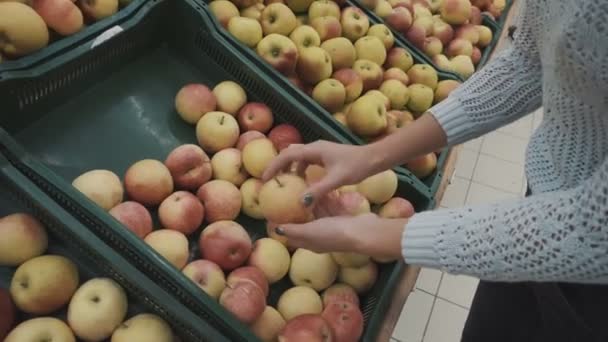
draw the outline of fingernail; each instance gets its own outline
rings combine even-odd
[[[275,227],[275,232],[279,235],[284,236],[285,234],[285,232],[283,228],[279,227],[277,227],[276,229]]]
[[[313,202],[313,195],[309,193],[303,196],[302,201],[304,205],[304,206],[309,207]]]

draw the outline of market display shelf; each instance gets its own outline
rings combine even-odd
[[[0,64],[0,80],[3,80],[3,73],[7,71],[28,69],[44,63],[48,63],[54,59],[61,59],[63,54],[67,53],[86,44],[87,48],[93,48],[112,36],[113,32],[117,32],[115,28],[130,17],[150,0],[133,0],[126,6],[122,8],[115,14],[86,26],[80,31],[72,35],[60,38],[50,42],[48,46],[28,55],[15,59],[4,59]],[[54,34],[50,31],[52,38]]]
[[[288,122],[299,129],[306,142],[322,139],[345,143],[345,139],[324,121],[310,114],[307,106],[290,98],[290,93],[282,84],[252,63],[218,33],[201,5],[188,0],[152,0],[121,26],[123,30],[100,48],[90,49],[84,45],[64,55],[62,63],[44,64],[36,68],[8,73],[0,83],[0,101],[6,114],[0,117],[0,150],[16,167],[92,232],[189,309],[232,341],[256,341],[251,331],[158,254],[104,211],[71,186],[71,181],[84,172],[93,169],[107,169],[122,176],[130,165],[139,160],[149,158],[162,160],[178,145],[196,142],[194,127],[182,121],[174,110],[174,96],[185,83],[196,82],[213,86],[223,80],[234,80],[246,90],[249,101],[263,102],[272,109],[277,123]],[[372,290],[361,298],[366,325],[363,341],[372,341],[377,334],[389,303],[392,291],[403,267],[394,263],[380,266],[378,280]],[[397,195],[411,201],[417,211],[430,209],[433,202],[429,189],[400,174]],[[265,222],[240,217],[236,220],[246,228],[254,240],[265,235]],[[274,305],[279,296],[290,284],[289,279],[272,286],[268,303]],[[191,255],[197,255],[196,245],[197,231],[191,241]]]
[[[214,328],[200,318],[184,305],[175,300],[166,289],[162,289],[150,278],[120,255],[120,251],[114,250],[101,240],[9,163],[7,159],[0,155],[0,217],[18,213],[27,213],[38,219],[46,229],[49,239],[49,246],[45,254],[60,255],[72,260],[77,265],[81,285],[89,279],[102,277],[114,279],[125,291],[130,302],[125,320],[140,313],[149,313],[157,315],[170,324],[175,335],[183,341],[228,341]],[[0,287],[8,289],[16,267],[0,266]],[[65,321],[67,312],[66,307],[50,315]],[[35,317],[31,315],[17,312],[16,323]]]
[[[213,22],[217,31],[222,35],[227,42],[242,54],[247,57],[248,62],[252,63],[279,84],[282,89],[292,98],[306,107],[307,112],[321,119],[336,132],[341,136],[343,141],[353,144],[360,145],[366,144],[364,140],[354,134],[346,127],[337,121],[334,117],[307,94],[297,87],[287,78],[262,59],[255,51],[241,43],[229,32],[220,23],[213,15],[208,7],[210,1],[198,0],[204,8],[208,16]],[[412,180],[417,187],[421,188],[425,188],[426,195],[432,197],[437,189],[432,187],[440,182],[440,171],[444,164],[438,164],[436,170],[430,175],[423,179],[419,179],[412,173],[404,167],[400,166],[393,169],[398,173]],[[427,60],[403,41],[396,40],[394,46],[403,48],[411,54],[415,63],[429,64]],[[439,80],[456,80],[462,82],[460,78],[454,74],[441,71],[437,71]],[[370,25],[376,24],[382,22],[378,17],[368,15],[370,20]],[[447,149],[442,151],[437,160],[444,161],[447,154]],[[359,7],[352,0],[347,0],[345,6]]]

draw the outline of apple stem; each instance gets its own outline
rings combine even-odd
[[[223,116],[221,116],[219,122],[220,125],[223,125],[225,117]]]
[[[278,178],[279,177],[276,177],[274,178],[277,184],[281,187],[283,187],[283,185]]]

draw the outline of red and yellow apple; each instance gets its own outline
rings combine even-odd
[[[212,261],[219,265],[223,270],[230,271],[244,264],[247,259],[250,255],[252,250],[252,241],[245,229],[239,224],[233,221],[218,221],[211,224],[204,229],[200,236],[199,245],[201,252],[201,256],[205,259]]]

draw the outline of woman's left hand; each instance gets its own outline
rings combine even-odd
[[[357,216],[342,216],[326,217],[304,224],[290,224],[282,225],[275,229],[277,234],[285,236],[288,240],[288,244],[293,247],[308,249],[318,253],[335,252],[354,252],[380,258],[397,259],[401,257],[401,240],[407,219],[387,219],[381,218],[374,214],[364,214]]]

